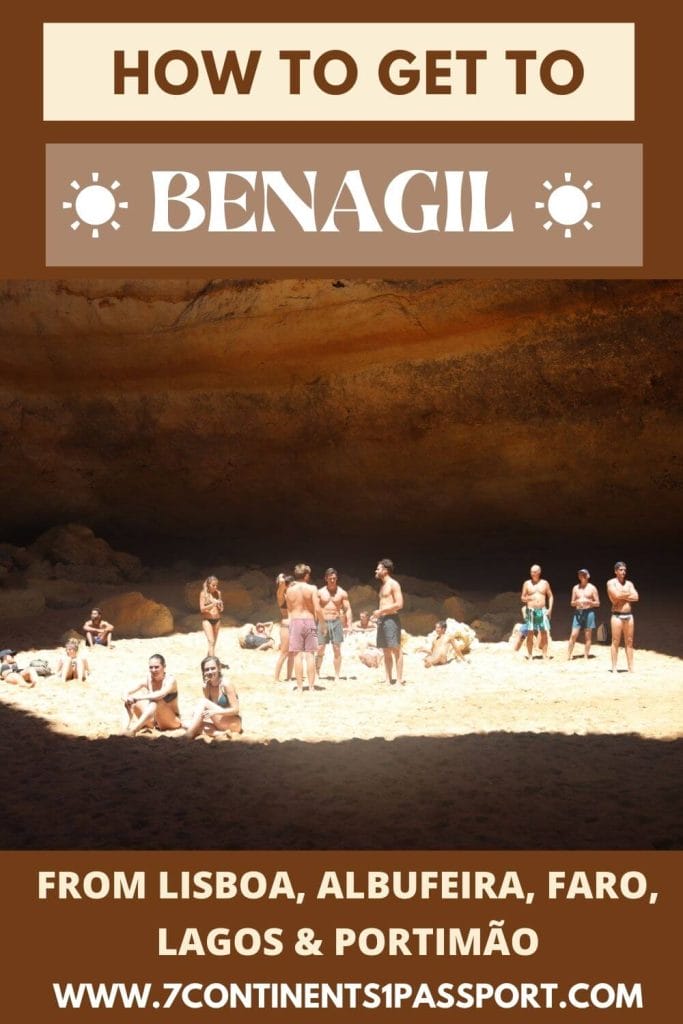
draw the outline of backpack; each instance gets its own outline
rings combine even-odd
[[[47,660],[39,658],[31,661],[30,660],[29,667],[34,669],[37,674],[42,677],[46,677],[51,675],[52,671]]]

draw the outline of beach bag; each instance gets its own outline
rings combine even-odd
[[[45,677],[52,675],[52,671],[46,659],[35,659],[29,662],[29,667],[33,669],[38,676]]]
[[[601,623],[598,627],[596,633],[597,642],[604,643],[608,642],[608,629],[606,623]]]

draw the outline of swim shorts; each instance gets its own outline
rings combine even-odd
[[[318,644],[323,645],[328,643],[337,644],[341,644],[344,639],[343,625],[341,619],[326,620],[318,623],[317,631],[318,639]]]
[[[395,614],[380,616],[377,621],[377,629],[376,646],[383,649],[400,647],[401,635],[401,626],[399,616]]]
[[[271,638],[267,636],[254,633],[248,633],[244,639],[244,646],[248,649],[257,649],[264,644],[268,642]]]
[[[592,630],[596,628],[596,617],[595,612],[591,609],[577,609],[574,613],[572,623],[572,629],[588,629]]]
[[[550,632],[550,625],[547,613],[547,609],[543,608],[526,608],[526,618],[527,632],[531,630],[535,631],[538,630]]]
[[[297,653],[302,652],[313,653],[317,652],[318,642],[316,619],[299,619],[291,618],[289,626],[289,653]]]

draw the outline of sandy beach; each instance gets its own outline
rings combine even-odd
[[[241,650],[236,629],[222,630],[218,650],[239,692],[245,732],[239,737],[179,743],[180,732],[121,737],[123,690],[144,678],[148,656],[161,650],[179,684],[181,713],[186,717],[200,694],[199,660],[205,652],[204,636],[197,632],[146,640],[118,640],[113,650],[97,649],[90,655],[92,674],[86,683],[62,683],[48,676],[33,690],[3,686],[0,707],[4,783],[1,795],[4,848],[675,848],[683,845],[681,797],[683,676],[679,657],[652,650],[636,650],[636,673],[627,674],[622,650],[617,674],[609,673],[609,647],[594,644],[594,657],[586,661],[580,644],[568,663],[565,640],[552,641],[550,662],[513,654],[508,642],[480,644],[465,661],[425,670],[420,654],[406,655],[406,687],[387,686],[380,670],[368,669],[347,652],[340,684],[333,681],[329,653],[316,692],[298,694],[290,683],[272,681],[276,653]],[[56,648],[21,654],[20,663],[42,656],[55,666]]]

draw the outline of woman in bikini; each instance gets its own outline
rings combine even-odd
[[[294,675],[294,655],[289,655],[289,628],[288,611],[285,596],[286,591],[294,580],[293,576],[280,573],[276,579],[276,594],[278,606],[280,610],[282,618],[280,626],[280,644],[278,657],[274,672],[274,681],[278,682],[283,664],[287,660],[286,678],[288,682]]]
[[[80,641],[74,637],[68,639],[65,645],[65,653],[60,660],[57,667],[57,674],[62,682],[73,680],[81,682],[85,681],[90,671],[89,665],[87,659],[79,654]]]
[[[207,655],[213,658],[221,623],[221,615],[223,611],[223,603],[216,576],[211,575],[204,581],[199,600],[199,609],[203,619],[202,626],[207,639],[208,647]]]
[[[153,727],[161,731],[180,729],[182,725],[179,715],[177,682],[173,676],[167,673],[165,659],[161,654],[154,654],[149,660],[149,667],[147,679],[124,695],[124,705],[128,720],[123,735],[133,736],[144,727]]]
[[[237,693],[232,683],[223,678],[221,664],[215,657],[206,656],[201,663],[203,682],[203,696],[193,710],[192,719],[184,735],[185,739],[193,739],[203,733],[209,736],[227,732],[242,732],[242,724],[239,712],[239,701]]]

